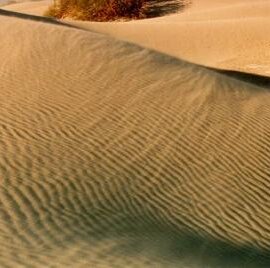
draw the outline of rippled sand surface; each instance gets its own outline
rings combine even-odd
[[[187,268],[270,268],[270,228],[270,78],[256,75],[210,69],[140,46],[93,31],[91,22],[82,27],[79,23],[64,24],[38,17],[0,10],[0,94],[0,267],[89,267],[120,268],[124,267]],[[172,19],[178,15],[168,16]]]

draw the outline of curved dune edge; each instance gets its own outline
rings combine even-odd
[[[270,9],[270,2],[266,0],[255,1],[251,0],[193,0],[191,5],[184,9],[179,13],[174,15],[151,19],[138,21],[110,23],[99,23],[79,22],[69,21],[70,24],[92,31],[104,33],[119,39],[135,43],[141,46],[150,48],[169,55],[192,62],[210,67],[251,73],[255,73],[265,76],[270,76],[270,52],[269,48],[270,38],[270,23],[269,19]],[[46,1],[23,3],[4,7],[14,11],[23,12],[38,15],[42,15],[51,1]]]
[[[1,29],[0,72],[1,96],[5,101],[1,103],[0,171],[1,175],[0,202],[0,267],[109,267],[269,267],[269,178],[269,89],[251,84],[162,54],[98,34],[62,26],[0,15]]]

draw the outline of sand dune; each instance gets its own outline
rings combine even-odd
[[[9,5],[15,5],[23,3],[28,4],[26,3],[30,1],[28,0],[0,0],[0,7],[6,6]],[[37,0],[33,0],[35,1]],[[32,3],[33,5],[33,2]]]
[[[92,27],[111,31],[115,27],[143,26],[146,22],[100,24],[86,23],[72,23],[73,26],[87,26],[79,29],[48,19],[0,10],[0,89],[2,100],[0,107],[0,172],[1,176],[0,199],[0,267],[113,267],[246,268],[270,268],[269,250],[270,246],[270,198],[269,194],[270,180],[270,135],[270,91],[269,78],[241,73],[215,70],[187,62],[138,45],[115,39],[109,36],[91,31]],[[220,10],[221,0],[216,7]]]
[[[85,23],[77,22],[76,25],[94,31],[105,33],[115,37],[166,53],[173,56],[199,64],[218,68],[241,71],[270,76],[270,52],[269,48],[270,38],[270,0],[264,0],[257,1],[249,0],[221,0],[217,1],[209,0],[194,0],[185,2],[190,3],[178,13],[174,15],[151,19],[138,21],[110,23]],[[49,1],[43,1],[35,4],[25,3],[9,6],[13,10],[39,15],[42,15],[48,6]]]
[[[0,119],[0,172],[1,176],[0,199],[0,267],[113,267],[240,268],[270,268],[270,198],[269,194],[270,180],[270,135],[270,86],[269,69],[270,65],[268,23],[269,1],[224,1],[199,0],[175,15],[133,22],[101,23],[58,21],[41,17],[49,2],[45,1],[9,5],[0,11],[0,91],[2,97]],[[233,71],[219,70],[211,67],[225,68]],[[240,70],[257,74],[244,73]]]
[[[266,1],[228,0],[217,1],[209,0],[203,0],[201,1],[194,1],[179,14],[157,18],[150,20],[143,20],[138,22],[122,23],[112,23],[108,24],[96,23],[92,24],[86,23],[78,23],[82,27],[101,32],[129,41],[196,63],[219,68],[236,70],[270,76],[270,52],[269,48],[270,38],[270,1]]]

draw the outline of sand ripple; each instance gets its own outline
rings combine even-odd
[[[0,267],[238,267],[270,267],[268,252],[270,245],[270,165],[269,161],[270,151],[270,95],[269,88],[258,86],[133,45],[90,32],[31,20],[7,17],[2,15],[0,19],[0,90],[1,94],[0,115],[0,171],[1,177],[0,200]]]

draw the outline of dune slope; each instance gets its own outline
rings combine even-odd
[[[268,251],[270,246],[269,149],[270,139],[269,135],[270,95],[269,88],[261,87],[134,45],[112,39],[103,35],[51,23],[36,21],[34,17],[23,18],[6,16],[0,14],[0,89],[2,100],[1,104],[0,169],[1,177],[0,200],[0,267],[225,267],[269,267]]]
[[[270,38],[270,1],[266,0],[261,1],[243,0],[222,0],[218,1],[208,0],[194,0],[185,8],[181,12],[171,16],[166,16],[149,20],[125,23],[110,23],[106,24],[98,23],[76,23],[82,27],[111,35],[118,38],[136,43],[195,63],[218,68],[224,68],[230,70],[236,70],[270,76],[270,52],[269,48]]]
[[[69,23],[91,31],[101,32],[117,38],[131,42],[183,59],[199,64],[216,68],[241,71],[263,75],[270,76],[270,52],[269,48],[270,38],[270,0],[261,0],[254,2],[254,0],[189,0],[179,1],[187,4],[179,10],[172,11],[177,13],[172,15],[137,21],[109,23],[77,22],[70,21]],[[51,1],[46,0],[44,1],[23,3],[7,6],[4,8],[15,11],[38,15],[43,15],[45,11],[51,3]]]

